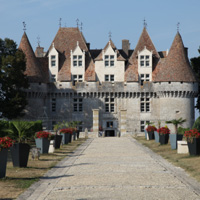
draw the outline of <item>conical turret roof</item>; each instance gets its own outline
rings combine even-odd
[[[177,33],[172,44],[168,55],[165,59],[164,61],[160,62],[159,63],[155,70],[153,74],[153,81],[164,82],[170,82],[168,81],[175,82],[197,82],[197,80],[191,67],[188,58],[186,49],[184,46],[181,36],[179,32],[177,32]]]
[[[28,77],[31,83],[32,82],[43,82],[42,75],[40,68],[39,63],[34,53],[28,38],[26,32],[24,32],[24,33],[21,40],[19,47],[24,53],[26,56],[26,69],[25,73]]]
[[[128,63],[126,67],[125,78],[126,81],[138,81],[138,55],[137,55],[139,51],[142,51],[146,46],[146,49],[153,52],[153,69],[154,69],[158,62],[160,58],[160,57],[147,31],[145,27],[144,28],[138,42],[136,47],[128,61]]]

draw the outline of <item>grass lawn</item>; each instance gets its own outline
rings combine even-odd
[[[63,145],[60,149],[58,149],[52,154],[41,154],[40,159],[38,160],[32,160],[31,156],[31,152],[29,155],[29,159],[27,168],[23,168],[13,167],[12,162],[10,156],[8,159],[6,175],[6,178],[0,179],[0,199],[14,199],[16,198],[29,187],[30,187],[30,185],[39,180],[40,177],[42,176],[50,169],[69,154],[69,153],[73,152],[76,148],[84,142],[85,142],[85,139],[81,138],[67,145]]]
[[[146,141],[148,140],[144,139],[146,138],[141,136],[141,137],[134,138],[142,144],[146,146],[150,149],[156,153],[160,155],[176,166],[181,167],[199,182],[200,182],[200,156],[191,156],[188,154],[177,154],[177,150],[171,150],[171,145],[169,144],[165,145],[161,145],[153,140]]]

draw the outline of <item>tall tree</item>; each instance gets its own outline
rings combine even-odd
[[[22,116],[22,112],[25,107],[27,104],[25,93],[22,89],[28,88],[29,85],[27,76],[25,75],[24,74],[26,67],[26,62],[24,53],[20,50],[17,49],[17,44],[12,40],[7,38],[4,40],[0,39],[0,112],[2,116],[9,119],[13,119],[19,117],[17,116]]]
[[[196,75],[196,78],[197,76],[199,83],[200,81],[200,56],[196,57],[190,59],[191,63],[191,65]],[[200,83],[199,85],[199,91],[197,99],[197,102],[195,108],[197,108],[200,112]],[[198,51],[200,55],[200,46],[198,50]]]

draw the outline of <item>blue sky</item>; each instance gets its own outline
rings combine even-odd
[[[143,28],[143,20],[146,19],[148,32],[157,50],[160,51],[169,49],[171,45],[177,30],[177,23],[180,22],[180,31],[185,46],[189,48],[189,57],[199,56],[197,50],[200,44],[200,28],[199,24],[200,14],[199,10],[200,6],[200,0],[170,0],[166,1],[156,0],[74,0],[0,0],[0,18],[1,30],[0,38],[8,37],[14,40],[19,44],[23,33],[23,27],[22,22],[25,21],[27,26],[27,34],[34,50],[37,45],[37,37],[40,36],[41,45],[47,50],[54,37],[59,27],[59,18],[62,18],[62,26],[75,27],[77,17],[83,24],[83,33],[87,41],[91,43],[91,48],[104,48],[109,39],[108,34],[110,30],[112,33],[112,39],[117,47],[117,48],[121,49],[121,39],[129,39],[131,44],[131,48],[134,49],[136,45]]]
[[[46,51],[49,47],[59,28],[59,18],[62,18],[62,26],[75,27],[77,17],[83,24],[83,33],[87,41],[91,43],[91,48],[95,48],[99,49],[104,48],[109,39],[109,31],[112,31],[112,39],[116,46],[121,49],[121,39],[129,39],[131,44],[131,48],[134,49],[137,43],[143,28],[143,20],[146,19],[148,32],[157,50],[162,51],[169,49],[177,31],[177,23],[180,22],[180,32],[185,46],[189,48],[188,54],[190,59],[199,55],[197,50],[200,45],[200,0],[169,0],[165,1],[157,0],[0,0],[0,26],[1,24],[0,38],[4,39],[6,37],[11,38],[19,44],[23,33],[23,27],[22,22],[25,21],[27,29],[27,34],[34,50],[37,45],[37,37],[40,36],[40,45],[44,47]]]

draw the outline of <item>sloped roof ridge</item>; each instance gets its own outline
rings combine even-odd
[[[126,60],[121,54],[117,48],[112,40],[110,39],[106,44],[104,48],[103,48],[101,52],[95,59],[96,60],[101,60],[104,58],[102,57],[103,55],[102,56],[103,51],[104,51],[108,48],[109,44],[112,48],[114,52],[115,51],[117,50],[117,60],[124,61]]]

